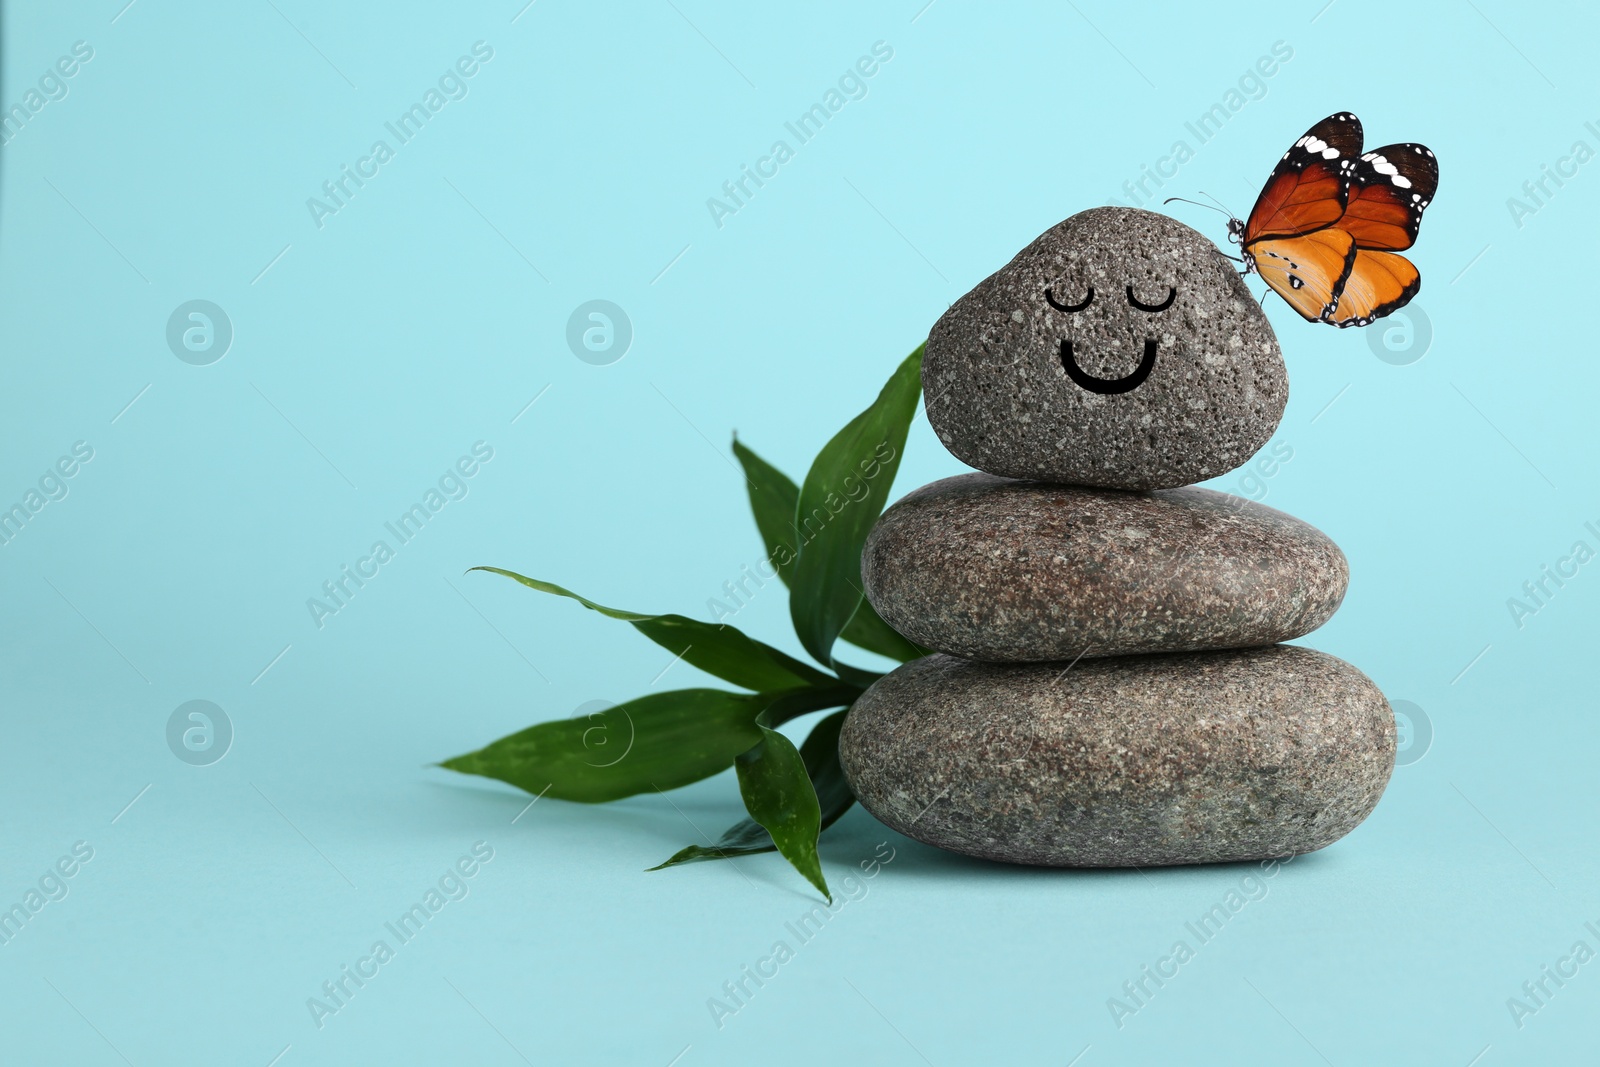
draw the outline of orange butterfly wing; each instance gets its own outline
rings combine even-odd
[[[1243,229],[1242,244],[1247,250],[1255,242],[1266,238],[1299,236],[1335,224],[1345,213],[1351,186],[1350,176],[1362,143],[1362,127],[1355,115],[1339,112],[1318,123],[1292,145],[1273,169]]]
[[[1362,154],[1354,169],[1348,207],[1336,227],[1351,234],[1358,250],[1335,307],[1324,318],[1336,327],[1364,326],[1403,307],[1420,291],[1420,271],[1411,261],[1395,252],[1411,247],[1418,233],[1423,212],[1436,195],[1439,170],[1433,152],[1420,144],[1388,145]]]
[[[1420,289],[1420,271],[1410,260],[1396,253],[1355,249],[1353,260],[1334,306],[1322,315],[1323,320],[1339,327],[1364,326],[1395,311],[1410,301]]]
[[[1255,268],[1269,286],[1307,321],[1323,321],[1340,304],[1341,294],[1357,253],[1352,237],[1345,230],[1329,227],[1298,237],[1259,240],[1252,246]]]
[[[1438,183],[1438,167],[1433,152],[1423,145],[1407,143],[1386,146],[1362,154],[1356,162],[1352,174],[1352,188],[1344,215],[1336,224],[1351,233],[1359,248],[1386,251],[1399,251],[1411,247],[1417,236],[1423,212],[1434,197]]]
[[[1362,125],[1352,113],[1337,113],[1316,124],[1292,145],[1273,169],[1241,233],[1241,243],[1250,265],[1298,313],[1311,322],[1324,320],[1335,308],[1356,252],[1352,235],[1334,227],[1345,213],[1352,186],[1351,174],[1362,144]]]

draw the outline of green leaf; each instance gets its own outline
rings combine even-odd
[[[781,733],[762,726],[762,742],[737,757],[736,769],[746,808],[751,818],[765,829],[780,852],[796,870],[831,901],[817,851],[817,843],[821,828],[819,801],[807,774],[804,762],[793,744]]]
[[[820,663],[831,664],[833,645],[862,602],[860,559],[865,538],[886,504],[920,392],[921,345],[901,363],[874,402],[830,440],[816,458],[800,490],[795,523],[799,546],[790,601],[792,621],[802,644]]]
[[[921,648],[893,629],[876,611],[863,596],[857,611],[840,636],[852,644],[903,663],[929,655],[930,651]]]
[[[703,622],[676,614],[649,615],[605,607],[560,586],[499,568],[485,566],[470,568],[508,577],[535,590],[570,598],[603,615],[632,624],[639,632],[694,666],[728,682],[755,691],[783,690],[799,686],[835,686],[838,680],[770,646],[750,638],[730,625]]]
[[[756,717],[773,702],[773,694],[743,694],[711,689],[685,689],[644,696],[583,717],[542,723],[500,739],[479,750],[444,761],[439,765],[458,772],[499,779],[536,795],[590,803],[606,802],[641,793],[675,788],[709,777],[732,766],[742,754],[763,743],[765,734]]]
[[[825,831],[853,805],[855,797],[844,777],[838,754],[839,735],[847,711],[840,711],[819,720],[799,750],[819,804],[821,830]],[[657,870],[697,861],[728,858],[774,851],[776,847],[770,834],[754,819],[747,818],[732,826],[713,846],[689,846],[651,870]]]
[[[745,471],[752,511],[770,562],[785,585],[791,585],[797,557],[795,549],[795,521],[800,491],[793,481],[734,437],[733,451]],[[840,635],[846,641],[859,647],[902,662],[929,654],[892,629],[864,598]]]
[[[792,576],[797,557],[795,546],[795,520],[799,491],[794,482],[747,447],[734,436],[732,448],[746,475],[751,508],[763,543],[763,548],[782,582],[787,586],[792,584]]]

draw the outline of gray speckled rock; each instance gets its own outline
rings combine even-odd
[[[865,591],[873,607],[896,630],[926,648],[974,659],[1001,662],[1071,661],[1079,657],[1251,647],[1296,638],[1324,624],[1340,605],[1348,583],[1348,565],[1338,547],[1317,529],[1280,511],[1233,496],[1195,487],[1144,493],[1050,485],[972,474],[941,480],[914,491],[887,510],[869,535],[861,560]]]
[[[1307,648],[1276,646],[1262,649],[1083,661],[1063,674],[1061,665],[988,665],[937,655],[908,663],[874,684],[854,705],[844,723],[839,747],[844,773],[863,806],[888,826],[928,844],[982,858],[1047,866],[1139,866],[1260,859],[1321,849],[1347,834],[1373,810],[1394,766],[1396,735],[1393,713],[1375,685],[1351,665]]]
[[[1080,212],[1049,230],[955,304],[937,321],[929,337],[922,370],[927,417],[943,443],[961,460],[990,474],[1063,483],[1129,489],[1171,488],[1214,477],[1241,465],[1270,438],[1289,396],[1286,371],[1270,323],[1229,262],[1205,236],[1163,215],[1108,206]],[[1154,308],[1174,294],[1168,308],[1153,313],[1130,306],[1131,296]],[[1079,305],[1092,287],[1094,300],[1080,310],[1058,310]]]

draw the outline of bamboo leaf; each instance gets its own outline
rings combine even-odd
[[[735,764],[744,801],[751,818],[766,830],[778,850],[796,870],[831,901],[817,851],[817,843],[821,828],[819,801],[807,774],[803,760],[794,745],[781,733],[762,726],[762,741],[738,756]]]
[[[795,520],[799,491],[794,482],[747,447],[735,435],[731,449],[745,472],[751,508],[768,559],[785,586],[792,585],[792,576],[797,557],[795,546]]]
[[[799,544],[791,594],[791,617],[802,644],[820,663],[831,664],[833,645],[862,602],[860,560],[864,539],[886,504],[920,392],[921,345],[900,364],[873,404],[845,426],[820,452],[800,488],[795,526]]]
[[[821,831],[825,831],[853,805],[855,798],[844,777],[838,754],[838,740],[846,712],[840,711],[823,718],[816,724],[799,749],[806,771],[819,802]],[[688,846],[651,871],[697,861],[727,858],[776,851],[776,846],[767,830],[753,819],[746,818],[729,828],[713,846]]]
[[[863,596],[857,611],[841,634],[842,639],[861,648],[883,655],[902,663],[928,655],[930,651],[921,648],[893,629],[876,611]]]
[[[800,491],[793,481],[734,437],[733,450],[745,471],[751,507],[769,562],[785,585],[791,586],[797,558],[794,520],[797,510]],[[892,629],[863,597],[839,637],[858,647],[904,662],[929,654]]]
[[[835,686],[838,680],[728,625],[704,622],[676,614],[649,615],[606,607],[562,587],[504,569],[486,566],[470,568],[507,577],[535,590],[575,600],[591,610],[634,626],[639,632],[692,665],[730,683],[756,691],[782,690],[800,686]]]
[[[537,795],[598,804],[641,793],[680,787],[721,772],[766,738],[756,719],[773,701],[773,694],[743,694],[711,689],[685,689],[644,696],[587,716],[541,723],[500,739],[476,751],[444,761],[440,766],[454,771],[497,779]]]

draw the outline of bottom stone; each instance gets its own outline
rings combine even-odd
[[[1393,713],[1378,688],[1356,668],[1332,656],[1292,645],[1243,650],[1112,658],[1065,664],[996,665],[937,655],[907,663],[870,687],[848,712],[839,742],[843,770],[863,807],[891,828],[931,845],[968,855],[1023,864],[1075,867],[1146,866],[1262,859],[1319,850],[1351,832],[1377,805],[1394,767],[1396,735]]]

